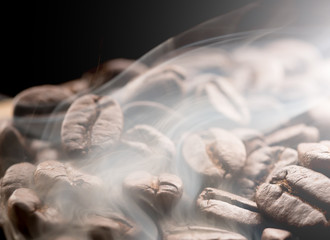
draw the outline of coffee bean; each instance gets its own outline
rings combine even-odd
[[[234,187],[234,191],[241,195],[250,199],[253,199],[256,186],[265,181],[271,172],[277,169],[288,165],[297,164],[298,160],[297,154],[296,150],[290,148],[278,147],[264,147],[252,152],[247,159],[240,178],[237,183]]]
[[[154,70],[149,72],[130,84],[127,85],[124,89],[127,93],[124,95],[125,99],[121,101],[125,103],[139,101],[151,101],[158,102],[167,106],[171,106],[176,105],[184,94],[184,87],[182,81],[181,76],[175,72],[168,69],[160,69],[159,72],[157,68]]]
[[[267,136],[266,137],[266,143],[271,146],[273,146],[278,145],[287,147],[296,148],[299,143],[304,142],[317,142],[319,139],[319,132],[317,128],[309,126],[307,126],[303,124],[299,124],[297,125],[296,125],[281,129],[272,133]]]
[[[32,161],[31,154],[28,149],[26,145],[26,141],[17,129],[9,123],[6,123],[0,127],[0,176],[2,176],[8,168],[12,165],[16,163],[27,161]]]
[[[248,240],[245,237],[235,232],[233,232],[218,228],[207,227],[201,226],[184,226],[182,227],[178,226],[166,231],[163,235],[163,239],[166,240],[176,240],[191,239],[195,240],[199,239],[208,240],[220,239],[223,240]]]
[[[42,85],[29,88],[16,95],[13,100],[14,104],[13,114],[14,116],[14,126],[24,135],[35,138],[47,138],[46,129],[53,134],[58,133],[58,131],[63,119],[63,114],[71,104],[72,100],[72,92],[67,89],[60,86],[52,85]]]
[[[135,172],[128,176],[124,181],[124,188],[130,196],[131,196],[140,204],[146,204],[153,209],[160,213],[167,213],[171,210],[181,197],[183,192],[183,188],[181,179],[176,176],[172,174],[168,174],[164,173],[159,175],[159,177],[150,174],[146,172]]]
[[[64,88],[69,90],[72,94],[80,94],[85,93],[91,88],[89,80],[85,78],[79,78],[77,79],[71,80],[63,83],[58,86],[60,86]]]
[[[23,163],[19,163],[15,164],[8,168],[5,174],[1,180],[1,200],[5,202],[7,201],[7,200],[16,189],[21,188],[28,188],[32,187],[33,179],[33,174],[35,170],[35,166],[33,164],[26,162],[21,162]]]
[[[250,239],[256,237],[260,234],[258,229],[262,227],[266,222],[262,217],[257,208],[255,203],[239,196],[215,189],[210,188],[206,188],[199,196],[197,202],[197,206],[203,216],[205,216],[205,220],[209,223],[216,226],[228,229],[233,231],[237,231],[245,235]]]
[[[195,134],[189,134],[183,139],[182,154],[184,159],[193,170],[204,178],[210,184],[220,183],[227,174],[231,175],[235,175],[239,173],[243,167],[246,159],[246,151],[243,142],[233,134],[223,129],[217,128],[210,128],[212,129]]]
[[[197,86],[196,92],[198,99],[205,99],[206,101],[205,108],[212,108],[214,111],[219,113],[232,121],[244,124],[249,122],[250,117],[248,109],[246,105],[242,96],[237,92],[235,88],[230,81],[222,77],[214,75],[208,74],[198,76],[198,79],[194,81],[202,82]]]
[[[171,140],[156,129],[150,126],[146,125],[136,125],[136,126],[126,131],[123,135],[121,139],[121,144],[122,142],[124,148],[129,148],[134,150],[138,153],[142,154],[144,157],[151,158],[155,161],[158,159],[164,160],[168,163],[173,161],[175,157],[176,153],[176,149],[174,144]]]
[[[330,150],[327,146],[323,145],[320,143],[302,143],[297,146],[300,166],[301,165],[314,170],[322,173],[329,177],[330,177]]]
[[[256,195],[256,201],[259,209],[269,217],[280,223],[285,225],[296,231],[299,231],[300,234],[306,234],[310,237],[313,231],[317,231],[322,239],[324,239],[324,233],[329,217],[327,215],[330,209],[330,179],[323,175],[312,170],[299,166],[292,165],[285,167],[274,173],[270,183],[265,183],[259,186]]]
[[[109,85],[112,88],[119,87],[123,86],[138,76],[141,75],[148,70],[147,66],[140,62],[137,62],[131,59],[117,58],[119,59],[115,59],[109,60],[105,62],[85,73],[82,76],[83,79],[87,79],[89,83],[89,88],[97,88],[103,85],[111,80],[117,76],[121,74],[120,81],[113,82]]]
[[[247,155],[248,156],[254,151],[260,148],[265,147],[266,147],[267,143],[266,145],[263,134],[259,131],[254,129],[246,128],[237,128],[231,131],[239,138],[243,141],[244,144],[246,149]]]
[[[56,209],[44,206],[41,201],[33,190],[26,188],[20,188],[15,190],[11,196],[8,200],[8,216],[12,224],[24,235],[28,238],[32,238],[33,239],[38,237],[45,236],[47,231],[53,231],[57,228],[60,223],[61,219]]]
[[[288,231],[282,229],[270,228],[265,228],[263,232],[261,238],[261,240],[293,240],[292,234]]]
[[[168,107],[162,104],[156,102],[146,101],[140,101],[136,102],[133,102],[125,105],[123,108],[124,119],[125,123],[124,122],[125,129],[129,129],[135,126],[140,124],[153,126],[164,134],[169,135],[174,130],[176,130],[176,126],[182,121],[183,117],[179,113]]]
[[[61,131],[62,142],[65,149],[69,156],[78,158],[79,157],[84,157],[87,155],[97,154],[114,146],[119,139],[123,126],[123,116],[119,105],[111,97],[105,96],[102,97],[90,94],[78,98],[70,107],[64,118]]]
[[[87,229],[87,234],[91,240],[105,240],[126,239],[128,240],[139,239],[140,230],[139,230],[137,225],[131,221],[121,216],[112,214],[108,216],[96,215],[97,214],[92,215],[90,214],[84,218],[82,224],[82,228]]]
[[[98,201],[102,201],[103,199],[101,195],[98,199],[94,199],[85,195],[87,191],[91,195],[104,191],[104,185],[101,179],[95,176],[90,175],[73,167],[73,166],[56,161],[49,160],[38,164],[34,173],[34,180],[35,188],[40,195],[45,199],[64,211],[70,211],[76,208],[81,209],[79,208],[89,206],[93,201],[96,205]],[[75,206],[72,206],[73,202]]]

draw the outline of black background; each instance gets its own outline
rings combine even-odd
[[[10,11],[10,17],[7,21],[11,23],[10,33],[5,35],[9,41],[15,41],[15,52],[13,65],[15,69],[11,77],[6,81],[6,85],[1,88],[0,93],[13,97],[19,92],[29,87],[42,84],[55,84],[78,78],[85,72],[110,59],[121,58],[137,59],[168,39],[181,33],[205,21],[236,9],[255,1],[251,0],[139,0],[123,1],[101,0],[77,0],[51,1],[38,1],[24,5],[14,2],[12,8],[4,8],[4,12]],[[304,0],[298,0],[299,3],[308,2]]]
[[[252,1],[246,0],[165,0],[139,0],[123,1],[101,0],[81,0],[53,1],[36,1],[33,5],[25,5],[14,3],[11,19],[13,26],[9,35],[9,41],[15,40],[15,59],[13,64],[17,72],[1,89],[0,93],[8,96],[12,96],[29,87],[42,84],[55,84],[78,78],[86,71],[95,67],[100,63],[116,58],[138,59],[152,49],[168,39],[202,22],[240,7]]]

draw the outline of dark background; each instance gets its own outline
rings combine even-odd
[[[0,90],[0,94],[12,97],[21,91],[29,87],[42,84],[55,84],[79,78],[85,72],[110,59],[121,58],[137,59],[168,39],[181,33],[207,20],[234,10],[254,1],[250,0],[139,0],[123,1],[101,0],[76,0],[56,1],[51,0],[47,1],[36,1],[28,6],[12,2],[12,14],[9,20],[13,25],[11,33],[6,35],[10,42],[15,39],[15,59],[13,63],[16,70],[13,75]],[[308,1],[304,0],[298,0],[299,4]],[[270,3],[279,2],[269,0]],[[316,5],[319,1],[313,1]],[[328,0],[319,0],[325,2]]]
[[[128,1],[96,0],[77,0],[55,1],[36,1],[33,5],[26,6],[13,2],[14,15],[10,20],[14,25],[11,30],[16,42],[15,49],[18,49],[14,64],[18,71],[25,69],[22,76],[15,75],[0,91],[1,94],[12,96],[29,87],[41,84],[55,84],[78,78],[86,71],[105,61],[116,58],[123,58],[138,59],[152,49],[166,40],[204,21],[237,8],[253,1],[245,0],[157,0],[134,0]]]

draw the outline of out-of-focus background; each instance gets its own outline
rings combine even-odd
[[[89,0],[83,0],[51,1],[37,1],[27,9],[22,5],[14,5],[12,19],[16,26],[12,28],[19,43],[20,53],[15,56],[16,61],[14,65],[18,73],[24,66],[28,66],[28,71],[24,70],[23,77],[14,74],[0,90],[0,94],[12,97],[22,90],[35,85],[60,83],[78,78],[85,72],[108,60],[119,58],[138,59],[152,49],[168,39],[209,19],[229,12],[255,1],[249,0],[162,0],[158,1],[150,0],[131,1]],[[297,7],[311,1],[303,0],[285,0],[295,2]],[[312,1],[315,6],[325,4],[326,0]],[[275,2],[278,8],[280,1],[265,1],[271,5]],[[306,16],[308,20],[308,12],[305,11]],[[19,19],[16,24],[15,19]]]

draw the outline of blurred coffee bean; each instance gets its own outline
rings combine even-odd
[[[177,240],[190,239],[195,240],[199,239],[206,240],[247,240],[245,237],[235,232],[228,231],[223,229],[210,227],[200,226],[177,226],[167,231],[163,234],[163,239],[166,240]]]
[[[137,225],[131,221],[121,216],[117,215],[112,215],[108,216],[98,215],[89,215],[85,217],[82,223],[82,228],[87,230],[87,234],[91,240],[111,240],[122,239],[129,240],[138,239],[140,232]]]
[[[22,162],[24,163],[19,163],[15,164],[8,168],[5,174],[1,180],[1,200],[4,202],[8,201],[7,200],[16,189],[21,188],[29,188],[33,186],[33,175],[35,170],[35,166],[33,164],[26,162]]]
[[[60,86],[71,91],[72,94],[79,94],[86,93],[90,88],[90,83],[88,79],[84,78],[79,78],[77,79],[71,80],[63,83],[58,86]]]
[[[56,160],[65,159],[63,152],[63,151],[60,144],[55,142],[46,141],[39,139],[27,139],[28,144],[27,144],[32,156],[34,160],[34,162],[39,163],[48,160]]]
[[[254,202],[250,201],[239,196],[222,191],[218,191],[217,189],[207,188],[198,196],[197,202],[197,206],[203,216],[205,216],[205,220],[209,223],[215,226],[224,228],[241,233],[249,239],[260,237],[260,227],[267,222],[262,217]]]
[[[17,129],[9,123],[4,123],[0,128],[0,178],[4,174],[7,169],[12,165],[21,162],[31,162],[32,160],[31,154],[28,149],[26,145],[26,141]]]
[[[314,170],[324,174],[325,175],[329,177],[330,177],[330,149],[326,146],[320,143],[302,143],[297,146],[299,161],[300,165]]]
[[[261,239],[262,240],[292,240],[294,239],[291,233],[288,231],[282,229],[270,228],[265,228],[262,234]]]
[[[213,186],[219,184],[227,175],[235,175],[239,173],[245,164],[246,156],[246,151],[243,142],[233,134],[223,129],[217,128],[211,128],[211,129],[194,134],[189,134],[184,138],[182,148],[182,157],[191,169],[203,177],[203,181],[207,182],[208,186]]]
[[[141,154],[146,157],[154,160],[155,161],[158,159],[166,161],[166,164],[173,162],[176,155],[176,149],[174,144],[171,140],[156,129],[150,126],[146,125],[136,125],[136,126],[126,131],[123,135],[121,139],[121,143],[124,148],[128,148],[133,150]]]
[[[317,142],[319,139],[319,132],[317,128],[311,126],[307,126],[304,124],[300,124],[296,125],[285,128],[280,129],[274,132],[273,132],[265,137],[266,143],[271,146],[276,146],[276,145],[294,148],[296,148],[299,143],[304,142]]]
[[[319,173],[309,169],[299,166],[292,165],[285,167],[274,173],[270,183],[265,183],[259,186],[256,195],[256,201],[259,209],[270,218],[290,228],[305,239],[310,239],[309,237],[315,236],[319,239],[327,239],[329,231],[328,222],[330,206],[330,179]]]
[[[87,155],[100,154],[104,151],[107,150],[115,145],[119,139],[123,128],[123,117],[121,109],[117,102],[108,96],[98,96],[90,94],[81,97],[74,101],[68,110],[63,121],[61,132],[62,143],[65,150],[69,156],[77,158],[82,158]]]
[[[158,177],[152,175],[147,172],[135,172],[125,178],[124,183],[124,188],[130,196],[132,196],[138,203],[143,205],[147,204],[148,207],[162,214],[167,213],[172,209],[181,197],[183,192],[183,187],[182,182],[180,178],[172,174],[168,174],[164,173],[159,175]]]
[[[244,144],[246,149],[247,155],[248,156],[254,151],[260,148],[265,147],[266,147],[266,145],[263,134],[259,131],[254,129],[246,128],[237,128],[233,130],[232,131],[236,136],[242,140]]]
[[[119,87],[123,86],[133,79],[147,71],[148,67],[142,63],[136,61],[132,59],[119,58],[115,59],[109,60],[101,64],[95,68],[87,72],[82,75],[82,79],[87,79],[89,83],[89,88],[97,88],[105,84],[120,74],[121,74],[120,80],[115,82],[111,82],[111,88]]]
[[[255,192],[256,187],[260,184],[266,181],[268,175],[273,171],[284,166],[296,164],[298,163],[297,151],[293,149],[278,146],[276,147],[264,147],[257,150],[251,153],[247,159],[240,178],[237,182],[234,187],[234,191],[241,195],[250,199],[253,199]]]
[[[97,199],[92,198],[100,192],[104,191],[104,185],[101,179],[96,176],[93,176],[78,170],[68,164],[66,164],[56,161],[49,160],[38,164],[34,173],[34,179],[35,188],[40,195],[60,208],[64,211],[69,211],[75,208],[80,208],[89,205],[93,202],[96,204],[103,199],[101,196]],[[86,194],[88,191],[88,197]]]
[[[20,188],[15,190],[11,196],[8,200],[7,208],[8,216],[15,228],[17,228],[23,235],[29,239],[35,239],[39,237],[43,238],[43,237],[47,236],[47,231],[53,231],[57,228],[61,221],[59,214],[56,209],[46,206],[44,206],[42,202],[34,191],[30,189],[26,188]]]
[[[63,115],[70,105],[72,101],[72,92],[63,87],[54,85],[41,85],[26,89],[15,96],[13,100],[14,104],[13,114],[14,116],[14,125],[24,135],[35,138],[47,138],[47,135],[54,134],[54,138],[59,136],[55,134],[58,133],[63,119]]]
[[[196,89],[196,94],[198,99],[205,100],[205,104],[204,108],[209,108],[216,112],[220,113],[226,118],[237,123],[244,124],[248,123],[250,119],[249,111],[245,103],[244,99],[238,92],[229,80],[225,78],[218,76],[209,74],[205,74],[196,77],[199,79],[195,79],[199,84]]]
[[[149,125],[154,127],[161,132],[166,135],[172,135],[171,131],[172,132],[181,121],[184,118],[179,113],[168,107],[162,104],[156,102],[148,101],[137,101],[139,102],[134,102],[127,104],[123,107],[124,121],[125,121],[124,125],[125,129],[133,128],[135,125],[144,124]]]
[[[183,80],[180,75],[175,72],[168,69],[160,69],[160,73],[157,69],[151,71],[137,79],[129,84],[123,89],[126,93],[124,96],[123,102],[126,103],[138,101],[152,101],[157,102],[163,104],[167,106],[172,106],[178,104],[184,93],[184,89]]]

